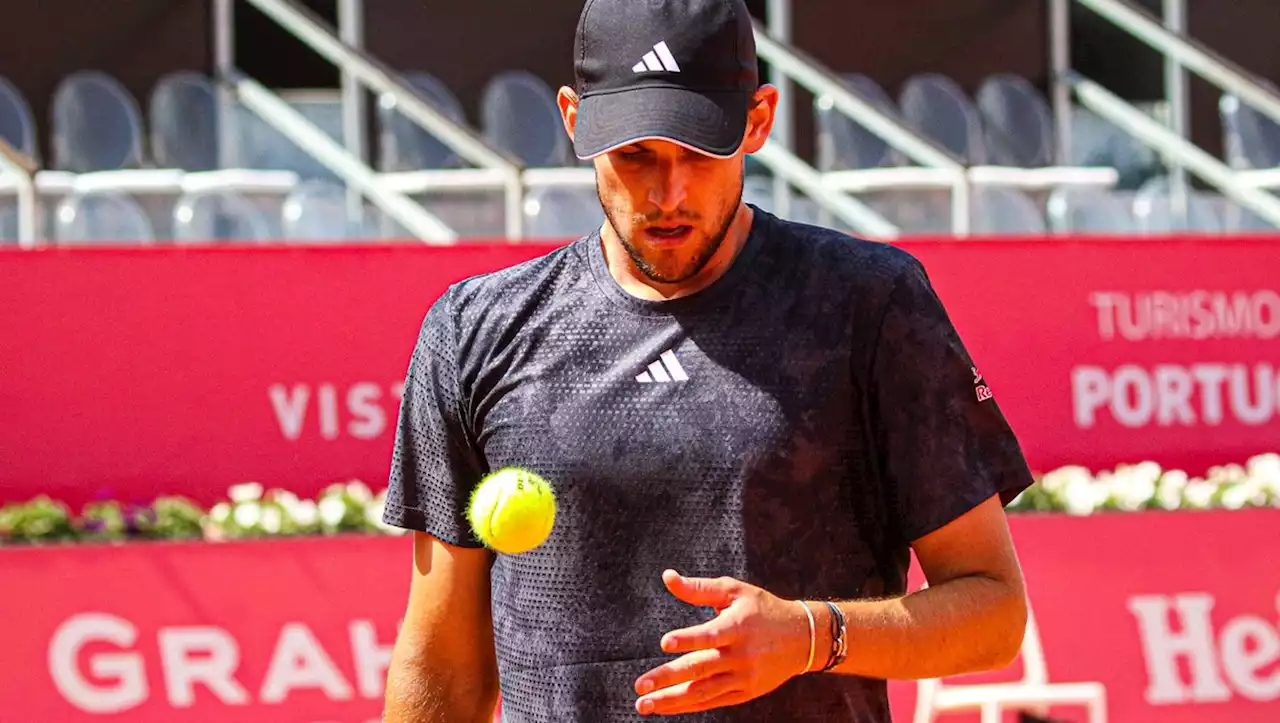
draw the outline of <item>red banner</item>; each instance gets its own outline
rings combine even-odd
[[[0,639],[5,640],[0,662],[0,719],[7,721],[114,721],[173,723],[219,720],[282,723],[372,723],[380,719],[387,660],[407,595],[410,549],[406,538],[351,537],[214,544],[201,543],[0,549]],[[1110,720],[1125,723],[1273,723],[1280,708],[1280,570],[1273,560],[1280,510],[1118,514],[1084,518],[1019,516],[1011,521],[1025,571],[1048,683],[1102,683]],[[917,684],[892,683],[895,720],[912,721]],[[997,674],[945,682],[1017,681],[1027,667],[1021,661]],[[1057,721],[1085,722],[1081,707],[1055,705],[1050,711]],[[940,720],[977,722],[975,714],[956,714]]]
[[[438,248],[416,246],[0,251],[0,410],[0,500],[24,499],[44,491],[74,503],[105,494],[145,501],[156,493],[183,492],[206,502],[222,495],[229,484],[252,479],[309,493],[338,478],[360,477],[376,485],[386,478],[403,375],[423,314],[448,283],[545,253],[547,246],[485,244]],[[1275,450],[1280,427],[1280,239],[1204,238],[1157,240],[916,241],[902,245],[921,259],[1038,471],[1070,463],[1099,468],[1148,459],[1197,473],[1209,466]]]

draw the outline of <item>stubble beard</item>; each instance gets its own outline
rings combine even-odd
[[[663,274],[655,265],[645,258],[631,239],[617,232],[619,227],[616,220],[621,214],[608,203],[599,193],[599,187],[597,183],[597,195],[607,219],[625,250],[639,272],[652,281],[664,284],[676,284],[689,280],[702,271],[719,250],[737,214],[737,210],[741,203],[743,191],[743,183],[740,178],[735,199],[723,213],[718,229],[714,234],[710,235],[683,273],[674,276]],[[639,226],[643,223],[637,223],[632,226]]]

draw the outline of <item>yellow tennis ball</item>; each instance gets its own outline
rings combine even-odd
[[[536,473],[520,468],[508,467],[487,475],[473,490],[468,511],[468,519],[476,535],[485,545],[498,552],[512,555],[526,552],[542,544],[550,534],[554,525],[556,506],[554,493],[550,485]]]

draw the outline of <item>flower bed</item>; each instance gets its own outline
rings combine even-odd
[[[210,541],[265,537],[330,535],[356,532],[394,535],[406,532],[381,522],[386,489],[375,492],[359,480],[327,486],[315,499],[302,499],[287,490],[269,489],[254,481],[230,487],[227,500],[205,509],[180,496],[159,497],[149,505],[130,505],[112,501],[90,502],[77,515],[68,506],[45,496],[0,507],[0,545],[49,542],[145,540],[150,539],[202,539]],[[1072,515],[1153,510],[1237,509],[1263,507],[1280,508],[1280,453],[1255,456],[1245,463],[1213,467],[1203,478],[1193,478],[1179,470],[1166,470],[1151,461],[1094,474],[1082,467],[1067,466],[1039,476],[1036,483],[1008,506],[1011,513],[1052,512]]]

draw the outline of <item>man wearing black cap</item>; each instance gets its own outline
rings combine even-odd
[[[658,714],[705,722],[889,721],[885,680],[947,676],[1001,667],[1019,651],[1025,618],[1024,587],[1002,508],[1032,481],[1018,444],[917,260],[899,249],[780,219],[742,202],[743,159],[768,139],[778,93],[758,82],[751,21],[741,0],[587,0],[574,46],[575,87],[560,90],[559,105],[578,157],[594,160],[603,227],[537,260],[454,284],[429,310],[413,353],[398,428],[385,520],[415,531],[413,587],[388,672],[386,721],[484,721],[501,693],[503,720],[608,723]],[[464,519],[470,492],[486,473],[507,466],[531,468],[554,485],[559,503],[554,530],[543,546],[516,556],[485,550]],[[913,549],[930,587],[908,594],[905,575]]]

